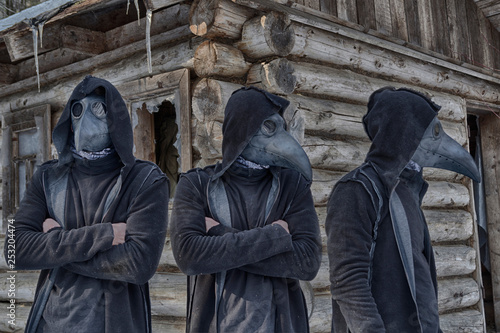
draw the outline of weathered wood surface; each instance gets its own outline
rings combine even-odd
[[[297,83],[296,77],[294,74],[294,69],[291,63],[284,58],[279,58],[267,63],[256,64],[252,66],[247,76],[247,85],[254,85],[276,94],[283,94],[287,95],[292,93],[296,89]]]
[[[474,305],[478,302],[480,297],[478,283],[471,278],[451,278],[453,279],[439,280],[438,283],[438,305],[440,313],[454,309],[463,309]]]
[[[500,227],[499,229],[500,203],[499,199],[500,191],[499,187],[500,181],[500,161],[498,157],[498,148],[500,144],[500,133],[499,129],[500,121],[493,113],[479,118],[481,131],[481,143],[483,162],[483,179],[489,180],[484,182],[485,202],[487,207],[486,214],[487,215],[488,241],[490,252],[490,258],[493,300],[495,312],[495,319],[496,327],[500,327]]]
[[[227,82],[208,79],[204,78],[193,84],[192,105],[192,111],[195,119],[202,123],[217,121],[222,123],[224,118],[224,112],[227,102],[234,91],[242,87],[242,85],[235,84]]]
[[[27,103],[36,105],[36,100],[47,100],[47,94],[52,94],[53,85],[69,79],[81,80],[81,76],[75,79],[76,76],[91,73],[96,76],[105,77],[114,83],[121,83],[144,76],[148,72],[144,41],[139,41],[115,50],[103,53],[88,59],[49,71],[40,77],[42,89],[41,93],[33,95],[30,89],[37,89],[37,77],[31,77],[17,82],[5,87],[0,90],[0,108],[13,101],[13,108],[17,104],[22,105]],[[178,41],[188,38],[191,34],[187,26],[183,26],[151,37],[153,71],[151,75],[162,73],[182,68],[191,68],[195,50],[198,45],[199,41],[193,40],[183,43]],[[23,97],[15,94],[26,95],[30,97]],[[173,46],[167,44],[176,42]],[[66,97],[71,93],[71,90]]]
[[[152,36],[171,30],[183,25],[188,24],[189,20],[189,12],[190,6],[186,4],[179,4],[157,11],[153,13],[150,34]],[[105,34],[107,50],[112,50],[136,42],[140,41],[144,42],[146,26],[146,18],[140,18],[139,23],[135,21],[108,31]]]
[[[9,325],[8,321],[10,318],[6,314],[6,310],[10,303],[4,302],[0,302],[0,308],[2,309],[3,317],[0,323],[0,332],[12,332],[19,333],[24,332],[24,330],[30,309],[31,309],[31,304],[16,304],[15,315],[15,326]]]
[[[463,311],[445,314],[440,314],[440,326],[443,332],[444,333],[484,333],[483,326],[483,322],[484,318],[480,311],[474,310],[465,310]]]
[[[4,74],[0,77],[0,86],[10,84],[16,80],[18,75],[19,69],[19,67],[14,65],[4,64],[0,64],[0,72]]]
[[[448,246],[435,246],[433,247],[435,255],[437,273],[438,277],[456,276],[469,274],[475,271],[476,267],[476,252],[472,247],[461,245],[450,245]]]
[[[247,21],[243,26],[241,40],[236,45],[245,55],[251,58],[258,59],[276,55],[282,57],[287,56],[293,48],[295,41],[295,35],[288,16],[277,12],[271,12],[264,15],[255,17]]]
[[[208,38],[216,37],[234,39],[239,39],[241,35],[241,30],[244,23],[255,14],[255,11],[247,7],[242,6],[228,0],[196,0],[193,4],[189,15],[190,29],[192,33],[198,36],[202,36]]]
[[[210,41],[205,41],[199,45],[195,52],[194,59],[194,70],[199,77],[219,76],[224,77],[240,77],[245,75],[251,67],[250,63],[246,62],[242,52],[236,48],[223,44]]]

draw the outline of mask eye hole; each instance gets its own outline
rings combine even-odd
[[[434,137],[438,137],[440,135],[441,129],[439,123],[438,123],[434,125],[433,132]]]
[[[277,125],[275,121],[271,120],[265,120],[262,126],[262,131],[267,135],[273,135],[277,128]]]
[[[92,106],[92,111],[95,116],[99,118],[104,118],[106,114],[106,107],[104,103],[100,102],[93,102],[91,108]]]
[[[74,103],[71,108],[71,113],[74,118],[79,118],[82,114],[83,110],[83,106],[81,103],[77,102],[78,103]]]

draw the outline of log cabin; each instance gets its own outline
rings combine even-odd
[[[303,146],[313,166],[312,192],[323,234],[323,262],[317,277],[303,288],[309,307],[311,332],[330,332],[331,306],[324,225],[327,199],[337,179],[363,162],[370,144],[361,122],[370,93],[384,86],[408,87],[423,92],[442,107],[439,116],[446,132],[471,152],[481,169],[483,182],[477,185],[458,174],[437,169],[426,169],[424,175],[430,186],[423,202],[423,208],[429,227],[436,257],[440,321],[443,332],[493,332],[500,327],[500,140],[500,0],[134,0],[48,0],[0,20],[1,205],[2,227],[1,245],[31,176],[37,165],[57,156],[51,141],[51,133],[73,88],[88,74],[104,78],[116,86],[128,105],[134,129],[135,157],[156,162],[169,177],[173,193],[180,172],[214,163],[221,159],[222,131],[225,104],[233,90],[246,85],[255,85],[292,101],[284,116],[290,131]],[[150,282],[154,332],[183,332],[185,327],[186,279],[177,267],[167,238],[161,261],[156,274]],[[4,314],[0,316],[0,332],[22,332],[33,300],[38,272],[16,272],[16,325],[10,325]],[[8,276],[12,274],[3,258],[0,262],[0,309],[6,309],[10,301]]]

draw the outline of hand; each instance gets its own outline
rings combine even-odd
[[[278,220],[273,222],[272,223],[272,224],[276,224],[279,225],[284,228],[287,232],[288,233],[290,233],[288,226],[288,223],[286,221],[282,220]]]
[[[126,223],[125,223],[119,222],[121,223],[114,223],[112,224],[114,236],[112,246],[117,245],[125,243],[126,227]]]
[[[206,226],[206,230],[207,234],[208,232],[211,228],[220,224],[220,223],[211,218],[207,217],[205,217]]]
[[[51,218],[47,218],[43,223],[42,228],[43,226],[43,232],[46,233],[50,230],[54,228],[58,228],[62,226],[58,223],[58,222]]]

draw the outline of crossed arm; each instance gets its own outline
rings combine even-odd
[[[102,223],[64,231],[56,221],[49,217],[40,174],[35,174],[15,219],[16,255],[16,269],[49,269],[61,266],[76,273],[94,278],[118,280],[138,284],[144,283],[154,274],[161,254],[166,234],[167,222],[168,182],[165,177],[156,172],[148,182],[149,186],[140,191],[136,198],[131,202],[126,220],[118,223]]]
[[[221,226],[210,216],[204,201],[205,194],[202,186],[196,185],[186,177],[182,177],[178,185],[172,214],[171,237],[174,255],[181,270],[188,275],[210,274],[226,270],[237,268],[254,273],[269,276],[293,278],[308,280],[314,278],[320,265],[321,245],[319,234],[319,227],[310,192],[308,187],[296,195],[286,216],[262,227],[246,230],[237,230],[229,227]]]

